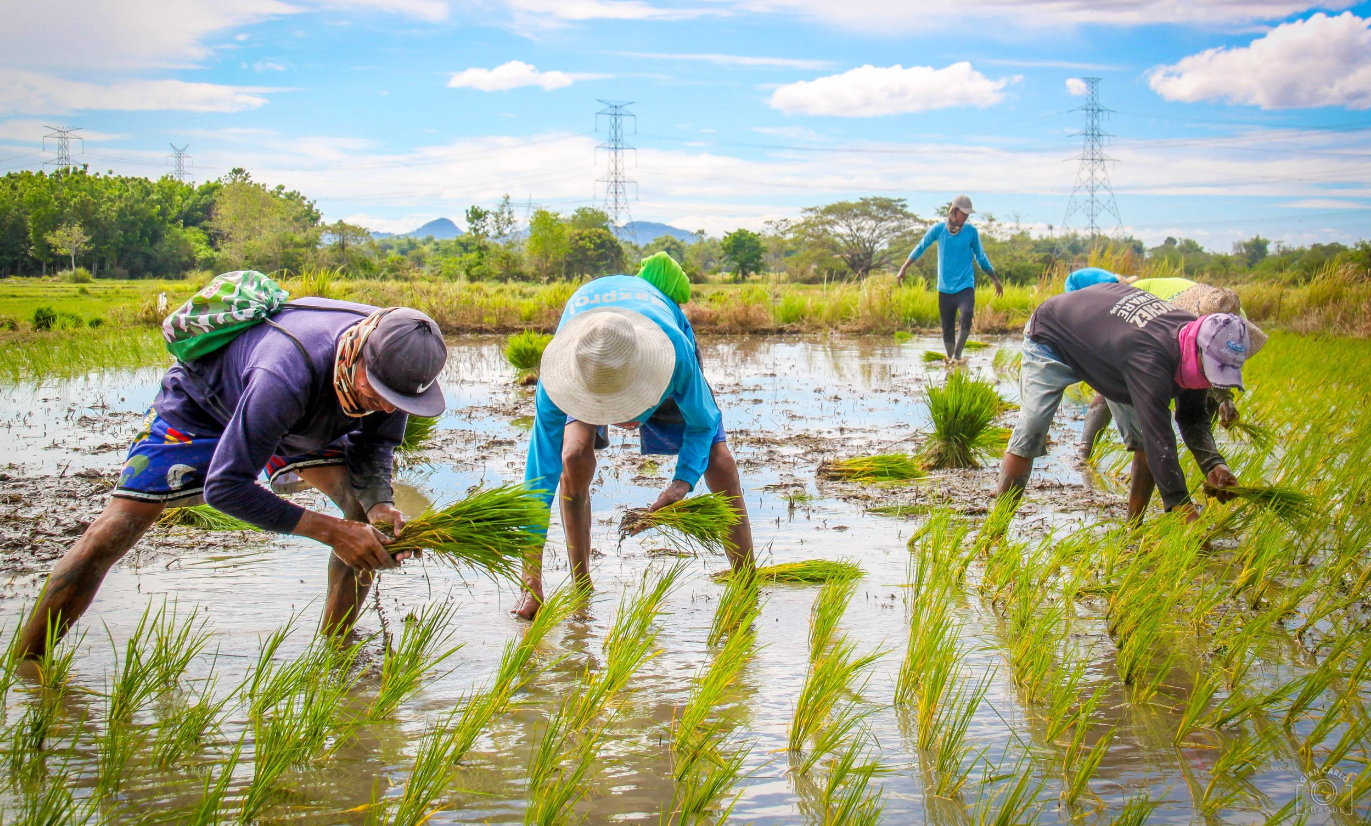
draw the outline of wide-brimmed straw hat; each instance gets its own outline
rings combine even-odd
[[[640,313],[621,308],[607,307],[587,311],[575,316],[557,332],[543,354],[540,370],[542,384],[549,397],[557,407],[574,419],[596,425],[616,424],[632,420],[659,403],[669,387],[675,368],[675,349],[670,339],[658,325]]]
[[[1240,299],[1234,291],[1216,286],[1201,284],[1195,284],[1177,295],[1168,302],[1174,306],[1200,317],[1215,314],[1237,314],[1241,312]],[[1250,337],[1251,351],[1249,355],[1253,355],[1263,347],[1268,336],[1249,320],[1244,319]]]

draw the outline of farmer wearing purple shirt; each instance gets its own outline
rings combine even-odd
[[[338,634],[351,628],[375,570],[394,567],[409,554],[390,555],[384,546],[391,541],[369,523],[387,524],[399,533],[405,518],[394,506],[391,486],[392,451],[402,440],[408,415],[435,416],[444,410],[444,398],[436,380],[448,356],[438,326],[424,314],[408,308],[378,308],[349,302],[308,299],[287,304],[269,322],[248,328],[221,349],[168,370],[142,428],[133,443],[109,505],[55,565],[19,648],[30,657],[43,654],[50,616],[63,633],[88,608],[109,568],[129,551],[166,508],[205,503],[261,529],[311,538],[332,548],[322,629]],[[256,482],[264,469],[277,490],[306,483],[326,493],[344,513],[341,519],[304,509],[277,496]]]

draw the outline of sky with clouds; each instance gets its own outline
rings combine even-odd
[[[633,101],[628,172],[637,183],[631,216],[717,234],[798,214],[803,207],[867,195],[902,197],[921,216],[965,191],[980,211],[1045,232],[1061,227],[1077,170],[1085,77],[1098,77],[1109,129],[1109,171],[1124,229],[1152,243],[1177,234],[1219,250],[1255,233],[1294,244],[1371,238],[1371,3],[1286,0],[1007,0],[955,3],[908,0],[144,0],[0,0],[0,172],[39,168],[54,155],[48,127],[81,127],[78,160],[99,171],[156,176],[166,173],[172,144],[188,145],[195,179],[217,178],[236,166],[314,197],[329,220],[343,218],[377,230],[400,231],[509,195],[520,204],[566,211],[604,199],[606,121],[600,100]]]

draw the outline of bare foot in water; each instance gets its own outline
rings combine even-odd
[[[537,613],[542,603],[542,598],[540,594],[536,594],[526,589],[521,591],[520,601],[510,613],[524,620],[532,620]]]

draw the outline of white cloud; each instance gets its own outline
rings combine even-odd
[[[835,65],[833,61],[817,59],[805,59],[734,55],[703,53],[668,53],[621,51],[614,51],[607,54],[629,57],[659,60],[675,60],[699,62],[730,66],[784,68],[807,70],[821,70],[830,68]]]
[[[449,11],[448,4],[442,0],[319,0],[319,5],[326,8],[353,9],[366,9],[395,14],[411,18],[432,22],[437,22],[447,19]]]
[[[44,136],[52,132],[52,128],[41,120],[33,119],[10,119],[0,121],[0,140],[40,144]],[[87,142],[122,140],[130,135],[83,129],[77,133]]]
[[[1066,79],[1065,85],[1069,94],[1073,96],[1083,96],[1087,94],[1088,90],[1088,85],[1080,78],[1073,78]]]
[[[1283,24],[1244,47],[1211,49],[1185,58],[1176,64],[1155,69],[1149,77],[1150,86],[1165,99],[1183,101],[1221,100],[1273,109],[1339,106],[1357,110],[1371,108],[1371,22],[1348,12],[1333,18],[1319,13],[1306,20]]]
[[[707,12],[703,9],[676,9],[659,7],[643,0],[508,0],[508,6],[518,19],[525,24],[531,23],[539,27],[555,26],[558,21],[575,22],[599,19],[632,20],[669,20],[696,17]]]
[[[125,80],[108,83],[96,83],[58,78],[34,72],[0,69],[0,112],[31,113],[55,113],[73,111],[108,110],[137,111],[164,110],[199,112],[235,112],[258,108],[268,101],[261,93],[275,90],[258,87],[239,87],[173,80]]]
[[[1287,203],[1280,205],[1285,208],[1330,210],[1363,209],[1371,209],[1371,203],[1329,198],[1312,198]]]
[[[273,71],[277,72],[284,71],[287,67],[277,62],[269,60],[257,60],[252,66],[253,71],[259,73],[267,71]]]
[[[493,69],[470,68],[454,74],[447,84],[449,88],[470,88],[486,92],[503,91],[528,86],[539,86],[546,91],[570,86],[576,79],[585,79],[592,76],[571,74],[559,71],[540,72],[535,66],[514,59]]]
[[[432,213],[415,213],[396,218],[379,217],[363,212],[344,215],[341,220],[354,225],[363,227],[372,231],[396,234],[408,233],[439,217],[445,217]]]
[[[961,106],[989,107],[1003,99],[1003,88],[1012,81],[1008,78],[991,80],[972,68],[970,63],[959,62],[942,69],[920,66],[905,68],[899,65],[888,67],[863,66],[841,74],[784,85],[774,91],[770,102],[772,107],[790,114],[828,115],[850,117],[865,117],[910,113]]]
[[[888,0],[736,0],[729,5],[730,10],[797,15],[829,26],[869,33],[892,35],[966,25],[968,19],[993,21],[1023,28],[1051,28],[1069,25],[1098,24],[1124,26],[1165,23],[1227,26],[1285,19],[1295,14],[1315,9],[1343,9],[1355,5],[1357,0],[1220,0],[1216,2],[1175,2],[1171,0],[996,0],[960,4],[953,14],[942,0],[905,0],[896,5]]]

